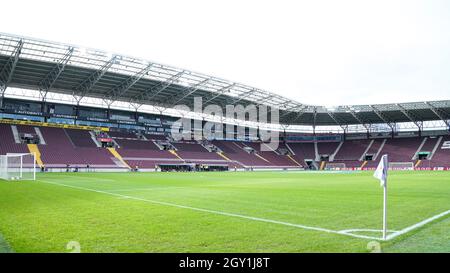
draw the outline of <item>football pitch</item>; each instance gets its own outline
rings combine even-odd
[[[380,250],[384,252],[450,252],[450,172],[391,172],[389,177],[388,220],[389,238],[385,241],[381,240],[383,193],[378,180],[372,177],[373,172],[334,173],[308,172],[284,172],[145,173],[49,173],[37,175],[37,181],[8,182],[0,180],[0,251],[27,252],[70,252],[75,244],[83,252],[368,252]]]

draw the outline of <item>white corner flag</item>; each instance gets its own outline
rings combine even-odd
[[[388,186],[386,185],[388,173],[388,155],[386,154],[384,155],[383,155],[376,170],[374,174],[374,177],[380,180],[380,186],[384,187]]]
[[[388,166],[389,164],[388,159],[388,155],[386,154],[384,155],[383,155],[375,172],[373,176],[378,179],[380,180],[380,184],[383,188],[383,193],[384,191],[383,198],[383,240],[386,240],[387,236],[387,188]]]

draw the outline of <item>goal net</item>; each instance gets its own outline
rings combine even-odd
[[[325,168],[323,169],[328,170],[341,170],[346,168],[346,167],[345,163],[326,163]]]
[[[412,162],[390,162],[389,164],[389,168],[393,170],[414,170],[414,163]]]
[[[0,155],[0,179],[11,180],[36,180],[36,162],[34,154],[26,153],[16,154],[18,153],[9,153],[5,155]]]

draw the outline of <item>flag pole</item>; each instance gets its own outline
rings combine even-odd
[[[386,240],[387,236],[387,183],[385,183],[383,187],[384,196],[383,199],[383,240]]]
[[[375,172],[374,175],[375,178],[379,179],[383,188],[383,223],[382,232],[383,240],[387,240],[387,186],[388,170],[389,166],[388,155],[386,154],[384,155],[383,155]]]

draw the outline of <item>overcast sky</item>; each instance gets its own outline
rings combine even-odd
[[[443,0],[373,1],[314,0],[304,1],[184,0],[144,1],[140,0],[114,1],[51,1],[47,0],[31,1],[14,0],[1,2],[0,31],[8,33],[85,46],[142,58],[236,81],[280,94],[303,103],[326,105],[381,103],[450,99],[450,1]]]

